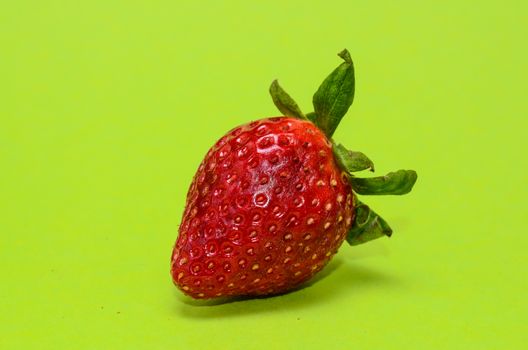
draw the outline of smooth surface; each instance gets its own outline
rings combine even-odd
[[[526,159],[527,5],[520,1],[445,1],[434,4],[421,1],[327,1],[310,4],[304,1],[233,2],[127,1],[4,1],[0,7],[0,349],[270,349],[519,349],[528,342],[526,196]],[[277,114],[266,89],[275,77],[308,113],[312,94],[326,75],[341,62],[336,54],[346,46],[355,60],[357,81],[355,103],[335,135],[335,139],[370,156],[379,174],[400,168],[415,168],[420,175],[414,192],[406,197],[363,198],[393,226],[394,236],[351,249],[345,245],[317,282],[304,289],[279,297],[213,305],[193,302],[183,297],[172,285],[169,274],[169,259],[191,177],[208,148],[228,129],[249,120]]]

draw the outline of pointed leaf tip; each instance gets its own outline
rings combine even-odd
[[[351,56],[348,50],[345,47],[339,54],[338,52],[338,56],[342,58],[345,62],[351,65],[353,64]]]
[[[290,95],[280,86],[276,78],[271,84],[269,90],[271,96],[274,103],[281,113],[282,112],[285,116],[292,116],[301,119],[307,119],[303,113],[300,108]]]

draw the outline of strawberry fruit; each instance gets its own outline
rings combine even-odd
[[[354,92],[354,67],[348,51],[344,50],[338,55],[345,61],[325,79],[313,97],[314,111],[305,115],[291,97],[274,81],[270,88],[272,99],[284,116],[263,119],[239,126],[225,134],[209,151],[200,165],[188,191],[186,205],[177,240],[172,252],[171,271],[173,282],[186,294],[194,298],[203,299],[227,296],[254,296],[278,294],[290,291],[308,280],[324,267],[336,252],[345,239],[352,245],[360,244],[382,236],[390,236],[392,231],[387,223],[366,205],[357,199],[357,195],[404,194],[411,190],[417,177],[413,170],[400,170],[380,177],[358,178],[353,173],[364,170],[374,171],[373,163],[363,153],[351,151],[331,140],[334,131],[352,103]]]

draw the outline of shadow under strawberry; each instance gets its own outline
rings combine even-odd
[[[370,288],[375,286],[387,288],[396,287],[399,283],[397,278],[363,266],[358,263],[351,264],[336,257],[318,275],[293,291],[273,296],[220,298],[211,300],[197,300],[178,294],[179,298],[177,313],[184,317],[200,319],[227,318],[255,314],[278,313],[289,312],[296,309],[304,309],[324,303],[329,303],[336,299],[343,297],[350,299],[356,291]],[[333,285],[329,289],[328,285]]]

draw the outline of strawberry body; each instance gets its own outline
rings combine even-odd
[[[277,117],[255,121],[236,128],[224,135],[208,152],[194,177],[187,195],[187,201],[177,240],[172,253],[171,272],[174,283],[186,294],[194,298],[212,298],[221,296],[278,294],[291,290],[309,279],[326,265],[342,243],[352,223],[354,212],[352,191],[346,176],[338,166],[332,152],[332,145],[324,133],[311,122],[288,117]]]

